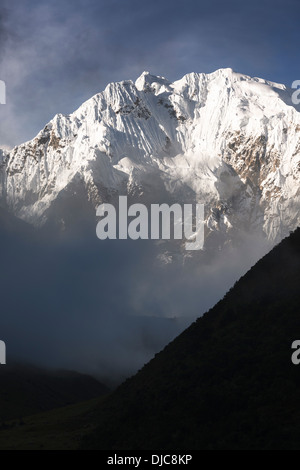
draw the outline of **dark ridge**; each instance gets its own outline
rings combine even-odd
[[[82,448],[91,449],[224,449],[300,449],[300,367],[295,366],[291,360],[293,340],[300,339],[300,317],[299,313],[300,295],[300,228],[284,240],[242,277],[218,304],[195,322],[132,378],[128,380],[102,402],[97,411],[98,428],[82,441]]]
[[[0,428],[5,425],[5,421],[13,419],[21,419],[26,416],[55,408],[62,407],[103,395],[108,393],[108,388],[90,376],[71,371],[44,370],[30,365],[25,365],[16,364],[12,365],[0,365]]]

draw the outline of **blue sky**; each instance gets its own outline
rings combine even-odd
[[[84,101],[105,88],[108,82],[126,79],[135,79],[145,70],[175,80],[190,72],[211,72],[222,67],[230,67],[239,72],[291,85],[292,81],[300,79],[299,54],[300,35],[299,28],[300,2],[296,0],[254,0],[250,2],[213,0],[207,1],[186,0],[179,2],[168,0],[151,1],[134,0],[2,0],[0,10],[0,78],[7,83],[7,105],[0,107],[0,145],[14,145],[32,138],[58,112],[71,113]]]

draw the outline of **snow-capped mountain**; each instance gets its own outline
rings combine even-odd
[[[109,201],[119,194],[127,194],[134,199],[144,199],[163,203],[167,197],[174,202],[201,202],[205,204],[207,233],[217,232],[228,235],[240,230],[263,232],[274,243],[299,225],[300,191],[300,108],[294,105],[291,99],[292,91],[282,85],[236,73],[229,69],[222,69],[210,74],[192,73],[172,83],[166,79],[145,72],[136,80],[109,84],[102,93],[95,95],[71,115],[58,115],[31,141],[14,148],[11,152],[0,151],[0,190],[1,204],[18,217],[39,227],[51,219],[62,225],[66,222],[69,201],[77,199],[93,209],[104,201]]]

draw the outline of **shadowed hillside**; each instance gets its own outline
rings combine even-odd
[[[74,372],[68,371],[57,371],[43,370],[32,366],[18,365],[6,365],[0,367],[0,429],[6,429],[6,420],[16,419],[20,419],[26,416],[55,408],[60,407],[90,399],[108,393],[108,388],[92,377]]]
[[[300,339],[300,317],[299,313],[300,297],[300,230],[298,229],[260,261],[237,283],[219,303],[171,343],[135,376],[129,379],[101,404],[97,411],[99,426],[83,443],[83,448],[119,449],[300,449],[300,368],[291,363],[291,345],[294,339]]]

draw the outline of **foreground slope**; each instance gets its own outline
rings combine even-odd
[[[7,429],[7,420],[17,419],[22,421],[25,416],[83,401],[108,393],[108,388],[92,377],[72,371],[54,370],[48,370],[28,365],[20,364],[0,366],[0,429]]]
[[[97,415],[99,426],[82,444],[84,448],[121,449],[300,449],[300,443],[300,368],[291,363],[291,343],[300,338],[299,293],[300,277],[300,230],[298,229],[252,268],[217,305],[190,327],[160,353],[134,377],[129,379],[98,408]]]
[[[95,427],[94,418],[94,410],[96,405],[100,403],[103,398],[99,397],[91,400],[57,408],[52,410],[24,417],[21,421],[17,419],[6,422],[6,424],[0,428],[0,450],[69,450],[76,449],[82,437],[88,433]]]

